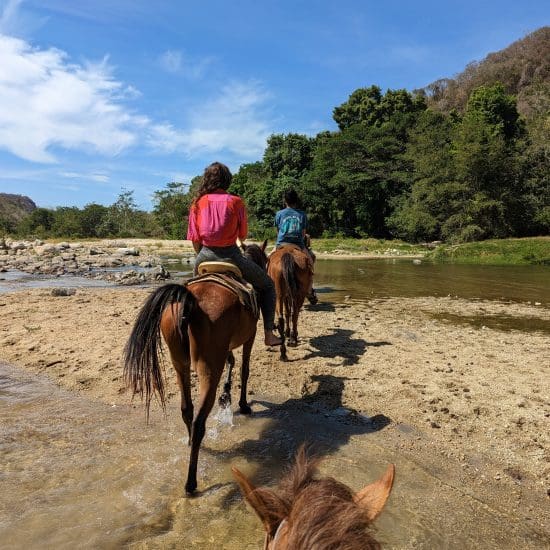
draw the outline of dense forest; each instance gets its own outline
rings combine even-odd
[[[453,79],[439,80],[420,90],[382,90],[375,85],[355,90],[344,103],[334,108],[333,117],[339,130],[322,132],[314,137],[292,133],[270,135],[261,161],[242,165],[234,177],[230,191],[245,198],[251,222],[251,237],[273,236],[273,213],[281,207],[282,192],[291,187],[297,189],[310,220],[312,236],[334,236],[399,238],[411,242],[434,240],[457,242],[550,233],[550,27],[544,27],[480,62],[471,64]],[[118,236],[185,237],[185,217],[200,179],[197,175],[189,185],[173,182],[154,194],[152,213],[137,210],[132,191],[123,191],[112,206],[90,204],[82,209],[62,207],[52,210],[37,208],[17,222],[0,213],[0,230],[21,235],[95,237]]]

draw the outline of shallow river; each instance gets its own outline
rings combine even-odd
[[[183,471],[188,458],[179,411],[170,406],[166,418],[156,411],[146,426],[142,407],[103,405],[61,390],[46,379],[0,364],[0,540],[2,549],[146,548],[261,549],[262,533],[259,521],[244,505],[230,475],[230,466],[235,464],[260,484],[276,481],[301,442],[315,442],[315,451],[325,457],[321,470],[340,479],[356,490],[379,476],[389,461],[395,463],[398,472],[393,494],[378,524],[378,538],[390,548],[500,548],[543,547],[526,527],[507,518],[507,529],[502,530],[502,514],[446,482],[445,477],[384,448],[382,435],[388,419],[351,416],[341,407],[331,411],[316,408],[314,393],[307,400],[291,399],[281,404],[254,396],[252,417],[235,416],[232,420],[212,416],[199,462],[199,497],[183,498]],[[419,435],[409,425],[396,426],[403,437],[415,438]],[[318,376],[319,393],[327,382],[334,388],[334,376]]]

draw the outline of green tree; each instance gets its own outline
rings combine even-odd
[[[17,234],[29,237],[33,236],[43,238],[49,236],[51,230],[55,219],[53,210],[42,208],[36,208],[26,217],[21,220],[17,227]]]
[[[95,203],[88,203],[83,209],[80,216],[81,229],[83,238],[84,237],[98,238],[108,236],[104,233],[109,210],[106,206]]]
[[[290,133],[286,135],[282,134],[274,134],[269,137],[267,141],[267,146],[263,158],[263,166],[268,177],[274,179],[281,177],[299,178],[310,168],[313,154],[313,140],[305,135]]]
[[[164,233],[168,238],[177,239],[183,239],[186,237],[185,228],[185,219],[188,214],[191,198],[183,183],[175,182],[167,183],[165,189],[155,192],[153,196],[153,214]]]
[[[333,117],[341,131],[356,124],[363,124],[367,126],[379,126],[392,120],[398,114],[403,117],[405,115],[413,121],[416,114],[426,109],[425,98],[421,95],[413,95],[404,89],[398,90],[388,90],[383,96],[378,86],[374,85],[367,88],[361,88],[354,91],[347,101],[333,110]]]
[[[54,220],[52,224],[51,231],[52,235],[58,237],[63,237],[72,238],[85,236],[83,233],[81,223],[81,211],[76,207],[57,207],[54,211]]]

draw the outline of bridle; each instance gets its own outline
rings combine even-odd
[[[273,546],[273,550],[276,550],[276,545],[279,541],[281,536],[282,531],[282,527],[287,525],[287,519],[283,519],[279,525],[275,534],[271,540],[269,534],[266,533],[264,544],[264,550],[268,550],[270,542],[271,542]]]

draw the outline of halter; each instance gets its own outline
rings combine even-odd
[[[281,523],[280,523],[274,536],[272,540],[273,545],[276,545],[281,535],[281,528],[285,525],[287,524],[287,519],[283,519]],[[264,545],[264,550],[267,550],[269,546],[269,534],[266,533]]]

